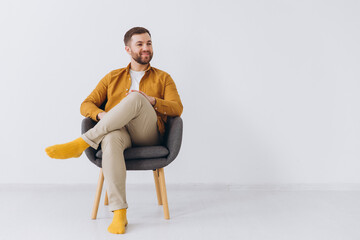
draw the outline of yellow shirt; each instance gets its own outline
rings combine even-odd
[[[145,74],[141,80],[141,81],[138,89],[148,95],[156,98],[156,104],[153,106],[157,114],[158,122],[157,120],[159,132],[163,135],[165,131],[165,124],[168,116],[180,116],[183,110],[183,108],[180,97],[177,91],[175,83],[169,74],[156,68],[152,67],[150,66],[145,70]],[[82,103],[80,109],[81,114],[86,117],[90,117],[97,122],[97,114],[104,111],[107,112],[121,101],[129,90],[131,85],[130,68],[130,63],[126,68],[122,68],[114,70],[109,73],[103,78],[101,80],[92,92]],[[106,101],[104,110],[100,109],[100,106]]]

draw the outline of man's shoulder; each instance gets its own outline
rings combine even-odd
[[[115,78],[125,73],[126,73],[126,67],[122,68],[121,68],[110,71],[110,72],[107,74],[111,76],[111,78]]]
[[[159,68],[151,67],[152,71],[156,74],[160,76],[165,76],[163,77],[170,76],[170,74],[163,70],[157,69]]]

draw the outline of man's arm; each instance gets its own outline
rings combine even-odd
[[[98,121],[97,116],[100,113],[105,111],[99,108],[101,105],[106,99],[107,95],[107,90],[111,77],[110,73],[109,73],[102,79],[101,80],[96,87],[92,92],[83,102],[80,107],[80,111],[83,116],[88,117],[89,117],[95,121]]]
[[[164,99],[156,98],[155,96],[155,102],[154,109],[158,112],[165,115],[172,116],[179,116],[181,115],[183,110],[183,106],[175,84],[173,80],[170,75],[167,75],[167,76],[165,80],[165,84]]]
[[[166,78],[164,99],[162,99],[155,97],[149,96],[143,92],[138,90],[130,90],[133,92],[138,92],[144,95],[154,107],[156,111],[165,115],[172,116],[180,116],[183,110],[183,106],[177,91],[176,86],[169,74]]]

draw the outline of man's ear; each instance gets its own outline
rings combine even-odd
[[[131,52],[131,50],[129,46],[125,46],[125,49],[128,54],[132,53]]]

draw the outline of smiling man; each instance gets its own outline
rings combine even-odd
[[[109,233],[124,234],[127,223],[126,211],[128,207],[126,200],[125,184],[126,180],[126,167],[123,153],[125,149],[134,146],[156,145],[161,143],[165,128],[167,116],[180,116],[183,110],[182,104],[174,82],[170,75],[149,65],[153,55],[151,35],[147,29],[140,27],[136,27],[129,30],[124,36],[125,50],[131,57],[131,61],[127,67],[111,71],[101,80],[89,96],[85,99],[80,108],[81,114],[98,122],[95,127],[91,129],[73,141],[63,144],[59,144],[45,148],[46,152],[51,158],[62,159],[80,157],[84,150],[89,147],[97,149],[100,144],[103,152],[102,159],[102,167],[104,176],[107,181],[107,189],[109,201],[109,210],[114,212],[113,220],[108,229]],[[104,110],[98,108],[106,101]]]

